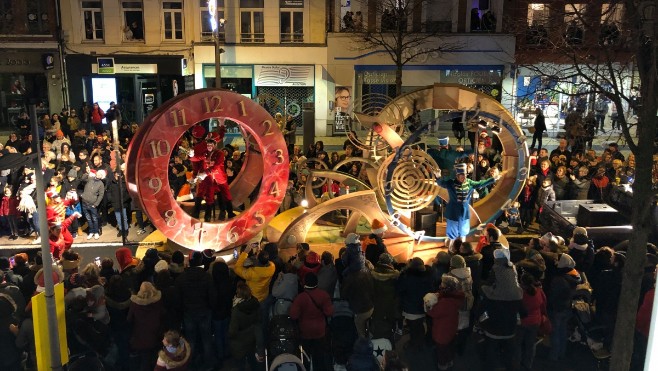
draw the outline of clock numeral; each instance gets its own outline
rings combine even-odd
[[[154,193],[158,193],[162,188],[162,180],[159,178],[152,178],[148,180],[148,186],[153,192]]]
[[[170,209],[171,210],[167,210],[164,214],[164,218],[167,226],[169,227],[173,227],[176,225],[177,221],[176,217],[176,213],[175,211]]]
[[[239,234],[237,230],[238,228],[239,227],[235,226],[228,231],[227,235],[227,239],[229,243],[233,243],[237,242],[239,238]]]
[[[152,158],[156,158],[168,155],[169,151],[170,153],[171,148],[170,143],[165,140],[150,140],[149,143],[151,151]]]
[[[274,196],[277,197],[279,196],[280,192],[278,185],[278,183],[274,182],[271,187],[269,193],[269,194]]]
[[[246,108],[244,102],[245,101],[239,101],[238,104],[240,110],[241,116],[248,116],[248,111],[247,113]]]
[[[277,159],[277,160],[275,163],[276,165],[280,165],[284,163],[283,149],[276,149],[274,153]]]
[[[205,96],[202,100],[204,104],[206,114],[207,113],[212,113],[224,111],[222,107],[221,109],[221,105],[222,97],[217,95],[209,98]]]
[[[170,111],[170,115],[172,118],[172,122],[173,120],[174,127],[186,126],[187,125],[186,118],[185,109],[182,109],[178,110],[174,110]]]
[[[254,219],[258,221],[257,222],[255,225],[255,227],[259,227],[263,225],[265,222],[265,218],[262,214],[260,210],[254,214]]]
[[[265,126],[265,130],[263,134],[263,136],[267,136],[275,134],[271,131],[273,123],[269,120],[266,120],[262,122],[262,125]]]

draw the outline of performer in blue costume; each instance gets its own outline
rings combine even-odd
[[[453,171],[453,167],[455,163],[459,158],[468,155],[463,151],[458,151],[450,148],[449,141],[449,137],[438,138],[439,148],[429,148],[427,152],[442,170],[451,170],[451,176],[454,176]]]
[[[487,186],[495,182],[500,176],[479,181],[474,181],[466,177],[467,173],[467,164],[463,163],[453,165],[456,174],[454,178],[437,178],[437,184],[447,190],[449,194],[449,198],[445,213],[447,224],[446,234],[449,240],[454,240],[460,237],[464,239],[470,230],[470,211],[469,204],[475,189]]]

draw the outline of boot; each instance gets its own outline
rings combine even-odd
[[[234,218],[236,215],[233,210],[232,202],[230,201],[226,201],[225,204],[228,218]]]

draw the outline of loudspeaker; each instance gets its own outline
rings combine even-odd
[[[584,205],[579,205],[579,208],[576,220],[577,220],[577,226],[586,227],[617,226],[626,224],[626,220],[617,210],[606,204],[586,204]]]
[[[432,236],[436,236],[436,232],[437,212],[431,211],[419,211],[415,213],[415,217],[414,230],[418,231],[423,230],[425,231],[425,235]]]

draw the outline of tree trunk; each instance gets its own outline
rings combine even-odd
[[[402,70],[403,66],[401,65],[397,65],[399,66],[396,66],[395,76],[396,92],[396,97],[400,96],[402,94],[401,89],[402,91]]]
[[[632,212],[631,221],[633,228],[633,233],[629,242],[625,265],[622,275],[622,285],[613,342],[610,370],[623,371],[630,368],[633,351],[637,306],[640,299],[640,288],[646,262],[646,247],[648,236],[651,230],[652,179],[653,143],[656,133],[656,109],[658,105],[655,99],[656,72],[651,61],[655,61],[655,54],[651,45],[638,52],[638,69],[642,80],[641,92],[643,99],[639,114],[640,122],[637,127],[638,132],[637,147],[634,153],[636,157],[636,163],[635,180],[633,186]]]

